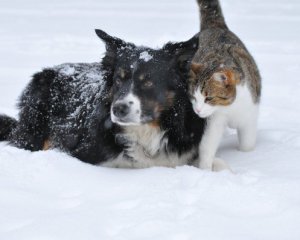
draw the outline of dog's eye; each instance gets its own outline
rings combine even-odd
[[[120,86],[122,82],[120,78],[118,78],[115,80],[115,84],[118,86]]]
[[[145,79],[150,79],[151,78],[151,74],[149,73],[147,73],[144,75]]]
[[[151,88],[153,86],[153,82],[150,81],[146,81],[143,86],[146,88]]]

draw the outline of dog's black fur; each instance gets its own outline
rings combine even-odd
[[[167,143],[163,150],[168,154],[173,153],[180,155],[198,148],[206,121],[194,115],[187,93],[187,66],[198,47],[198,35],[185,42],[177,43],[168,43],[163,48],[156,50],[145,47],[138,47],[131,43],[127,43],[120,39],[112,37],[100,30],[96,30],[97,35],[106,43],[106,53],[101,63],[81,64],[65,64],[43,70],[35,74],[20,98],[19,106],[20,110],[18,122],[5,116],[0,116],[0,140],[7,140],[15,146],[33,151],[42,150],[45,142],[50,140],[52,147],[57,147],[85,162],[93,164],[100,164],[115,158],[121,154],[125,156],[128,145],[127,139],[120,137],[126,127],[118,125],[112,122],[110,113],[112,104],[117,97],[122,94],[129,83],[133,81],[135,86],[134,91],[143,104],[143,115],[148,115],[142,124],[148,124],[159,129],[164,132],[164,139]],[[143,74],[153,86],[149,88],[145,87],[141,81],[137,79],[136,74]],[[144,50],[148,52],[154,57],[149,61],[142,61],[139,57]],[[119,69],[125,70],[126,74],[120,85]],[[192,160],[198,158],[195,153]]]
[[[17,121],[14,119],[10,117],[4,115],[0,115],[0,127],[1,125],[0,132],[0,141],[4,141],[7,140],[11,132],[11,130],[17,126]]]

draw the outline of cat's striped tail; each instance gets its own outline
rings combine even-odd
[[[13,129],[15,128],[17,124],[17,120],[14,119],[5,115],[0,115],[0,141],[4,141],[8,140],[8,138]]]
[[[226,25],[219,0],[197,0],[199,6],[200,12],[201,30],[203,30],[209,28],[215,28],[215,27],[219,28],[228,29],[227,25]]]

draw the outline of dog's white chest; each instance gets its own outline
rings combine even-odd
[[[156,127],[154,127],[147,125],[142,126],[132,126],[126,127],[126,130],[123,136],[124,138],[129,140],[128,148],[116,158],[101,164],[101,166],[111,167],[116,168],[144,168],[156,166],[174,167],[188,164],[190,159],[192,158],[195,153],[194,149],[187,153],[179,156],[177,153],[168,153],[167,148],[168,143],[164,136],[165,132]]]

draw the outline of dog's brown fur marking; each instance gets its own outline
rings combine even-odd
[[[160,127],[160,123],[157,119],[156,121],[150,122],[149,124],[151,127],[158,128]]]
[[[44,142],[43,146],[43,150],[45,151],[50,149],[51,147],[51,141],[48,139],[47,138]]]

